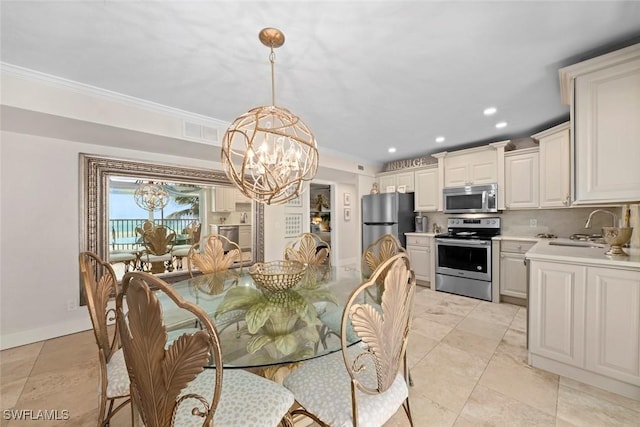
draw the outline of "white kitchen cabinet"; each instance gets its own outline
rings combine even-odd
[[[235,202],[236,204],[241,203],[239,204],[246,203],[251,203],[251,199],[243,194],[242,192],[237,189],[235,189]]]
[[[498,182],[497,152],[490,147],[480,147],[480,149],[471,149],[450,153],[444,158],[444,187],[456,187],[475,184],[481,184],[494,183]]]
[[[516,240],[510,240],[502,239],[500,246],[500,264],[499,279],[500,295],[504,295],[523,299],[527,299],[527,274],[526,267],[524,263],[525,257],[525,253],[537,242],[528,242]]]
[[[531,137],[539,141],[539,152],[540,158],[539,167],[540,185],[539,204],[540,208],[546,208],[569,207],[571,204],[571,168],[570,145],[570,123],[566,122],[553,128],[543,131]]]
[[[219,186],[212,189],[211,192],[211,197],[212,201],[211,210],[213,212],[230,212],[235,211],[236,190],[234,188],[230,187]]]
[[[531,260],[529,307],[529,365],[583,382],[635,399],[640,398],[640,271],[630,263],[629,267],[603,266],[592,254],[582,260],[573,256],[561,261],[555,251],[555,260],[544,261],[544,255],[534,253]]]
[[[387,187],[394,187],[396,192],[399,186],[405,186],[405,192],[414,192],[414,171],[408,172],[391,173],[378,176],[378,183],[379,191],[383,193],[387,192]]]
[[[573,366],[581,367],[584,363],[584,342],[585,336],[584,329],[586,278],[586,267],[577,265],[535,261],[531,261],[529,304],[529,352],[538,355]]]
[[[408,233],[406,236],[407,239],[406,250],[410,260],[411,268],[414,272],[416,279],[420,281],[432,283],[433,263],[432,259],[433,255],[432,247],[433,245],[433,238],[430,236],[422,235],[415,233]]]
[[[439,200],[441,197],[441,190],[438,183],[438,170],[437,165],[429,168],[415,171],[414,178],[415,183],[414,204],[415,211],[424,212],[437,211]]]
[[[562,102],[571,105],[575,167],[574,204],[584,204],[622,202],[632,202],[640,200],[640,169],[638,162],[640,155],[640,44],[632,46],[561,69],[560,73]]]
[[[538,147],[534,148],[524,149],[505,153],[505,207],[508,209],[525,209],[537,208],[539,205],[539,158]]]
[[[239,244],[240,248],[244,251],[246,249],[251,249],[252,245],[251,236],[251,225],[238,225],[239,233]]]
[[[585,366],[588,370],[632,384],[640,385],[640,272],[602,268],[589,268],[587,275],[587,312],[585,317],[586,321],[586,360]]]

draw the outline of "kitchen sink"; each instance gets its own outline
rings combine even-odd
[[[604,245],[596,243],[589,241],[551,241],[548,245],[559,246],[574,247],[597,248],[604,248]]]

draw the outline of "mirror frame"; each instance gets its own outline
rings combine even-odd
[[[80,251],[91,251],[105,260],[108,253],[108,184],[110,176],[117,176],[167,181],[172,180],[183,183],[233,186],[223,171],[201,169],[168,164],[153,163],[80,153],[80,218]],[[253,201],[253,230],[252,234],[253,256],[252,262],[264,262],[264,205]]]

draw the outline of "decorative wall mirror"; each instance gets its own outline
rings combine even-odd
[[[243,252],[243,264],[250,264],[264,259],[263,223],[264,207],[244,197],[232,186],[224,172],[93,156],[81,153],[81,211],[80,250],[92,251],[105,260],[110,259],[119,278],[124,274],[125,269],[142,268],[172,282],[186,278],[187,272],[186,264],[179,257],[171,256],[171,262],[153,262],[140,256],[143,245],[136,229],[143,227],[145,223],[164,226],[175,234],[172,245],[186,247],[193,242],[195,225],[200,225],[199,233],[202,237],[212,233],[231,234],[233,239],[238,239]],[[162,194],[150,194],[149,186],[162,188]],[[133,259],[126,254],[135,254]]]

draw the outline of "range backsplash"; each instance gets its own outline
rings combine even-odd
[[[600,234],[602,226],[611,226],[611,216],[604,214],[595,214],[590,228],[585,230],[584,226],[589,214],[598,207],[583,208],[518,210],[505,211],[499,214],[475,214],[461,215],[427,212],[421,214],[429,218],[428,230],[433,232],[435,223],[445,231],[448,217],[489,217],[496,216],[501,218],[502,235],[534,237],[537,233],[552,233],[560,237],[568,237],[572,234],[579,233]],[[618,207],[604,208],[616,214],[618,219],[623,219],[622,208]],[[532,227],[532,220],[536,222]]]

